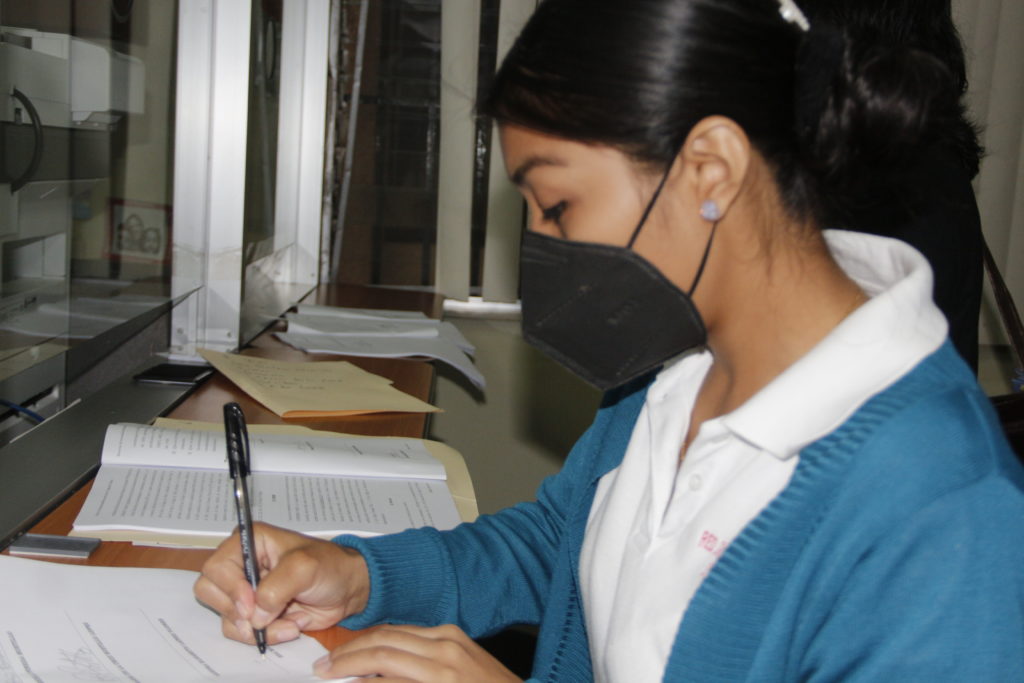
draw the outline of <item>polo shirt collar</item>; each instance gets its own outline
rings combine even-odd
[[[845,319],[817,345],[737,409],[722,417],[723,424],[736,436],[784,460],[798,454],[802,448],[833,431],[869,399],[897,381],[942,344],[947,334],[947,321],[932,300],[932,272],[924,256],[900,240],[854,232],[828,230],[824,232],[827,245],[840,267],[859,285],[870,299]]]

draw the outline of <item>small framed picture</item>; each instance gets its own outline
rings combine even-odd
[[[164,263],[169,262],[171,249],[171,206],[116,198],[110,198],[110,219],[107,249],[107,255],[114,258],[139,262]]]

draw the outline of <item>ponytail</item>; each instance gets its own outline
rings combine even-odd
[[[795,83],[797,143],[801,165],[814,177],[817,187],[816,213],[826,216],[847,215],[858,206],[896,192],[911,179],[926,156],[922,152],[941,142],[941,133],[955,128],[960,121],[959,93],[952,75],[936,57],[915,48],[858,44],[841,31],[819,23],[805,38],[798,52]]]

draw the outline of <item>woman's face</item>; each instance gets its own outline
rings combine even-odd
[[[513,125],[503,125],[500,132],[507,171],[525,198],[528,206],[530,230],[568,240],[606,244],[623,247],[627,245],[658,185],[661,175],[646,171],[623,153],[608,146],[590,145],[548,135]],[[679,186],[671,176],[633,245],[633,250],[650,262],[684,291],[691,286],[707,237],[690,228],[691,221],[681,219]]]
[[[642,183],[630,161],[621,153],[609,147],[588,145],[551,136],[507,124],[500,131],[507,169],[511,178],[523,194],[528,204],[530,229],[543,234],[570,240],[625,246],[638,222],[654,188],[645,188],[652,183]]]

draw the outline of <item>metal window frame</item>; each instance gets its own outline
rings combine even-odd
[[[275,253],[250,265],[248,274],[243,272],[243,233],[251,12],[252,0],[181,0],[179,8],[174,184],[175,215],[171,295],[188,297],[174,309],[170,345],[176,353],[192,355],[198,347],[233,349],[246,341],[254,329],[315,286],[319,277],[328,47],[331,17],[329,0],[291,0],[286,3],[282,34],[282,67],[290,77],[282,79],[275,217]],[[269,296],[262,301],[248,301],[242,280],[258,273]],[[269,299],[282,309],[273,313],[263,307]]]

